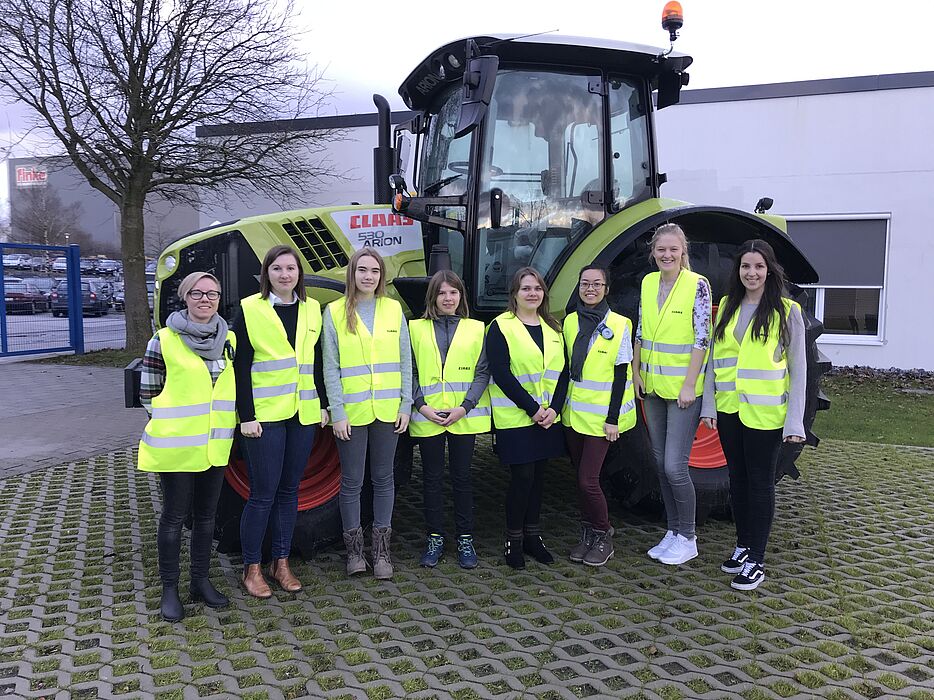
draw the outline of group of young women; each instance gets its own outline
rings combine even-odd
[[[647,555],[665,564],[678,565],[697,556],[693,487],[686,462],[699,420],[719,429],[728,463],[737,533],[736,549],[721,568],[734,576],[733,587],[752,590],[764,579],[764,553],[774,510],[774,468],[781,441],[803,441],[804,354],[803,323],[798,305],[783,297],[784,277],[769,245],[759,240],[742,245],[713,328],[710,284],[690,269],[686,237],[680,227],[668,223],[655,230],[650,256],[659,269],[643,279],[638,327],[608,307],[609,277],[605,269],[590,265],[580,272],[576,310],[560,325],[550,313],[547,286],[535,268],[521,268],[513,278],[507,309],[488,326],[470,318],[463,283],[454,272],[440,271],[429,280],[424,317],[406,323],[400,304],[386,295],[385,264],[377,251],[367,248],[357,251],[348,263],[345,295],[325,308],[306,295],[298,253],[289,246],[274,246],[262,262],[259,293],[243,300],[230,330],[217,312],[221,285],[209,272],[190,273],[177,288],[186,309],[173,313],[149,343],[143,363],[141,398],[151,417],[139,445],[139,469],[159,473],[164,498],[158,533],[162,618],[174,622],[184,617],[179,592],[181,523],[192,512],[190,597],[218,609],[230,603],[208,580],[215,508],[238,421],[251,489],[240,523],[244,570],[240,584],[255,598],[271,597],[270,581],[292,593],[303,587],[288,565],[300,482],[319,426],[332,425],[341,461],[340,505],[348,575],[365,572],[370,564],[377,579],[394,575],[390,547],[395,489],[393,466],[398,435],[408,431],[420,448],[427,541],[420,565],[434,567],[444,554],[446,534],[442,487],[446,446],[453,490],[457,561],[463,568],[476,568],[471,467],[476,435],[494,430],[496,453],[509,470],[504,557],[510,568],[524,569],[526,554],[545,565],[555,560],[542,539],[541,510],[547,460],[569,455],[577,471],[581,530],[570,561],[597,567],[614,555],[613,533],[599,476],[610,444],[635,425],[640,398],[658,469],[669,529]],[[365,559],[361,501],[367,464],[372,488],[371,561]],[[261,570],[263,544],[268,535],[271,563]]]

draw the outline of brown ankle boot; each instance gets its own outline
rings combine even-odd
[[[268,573],[269,577],[276,581],[282,589],[288,592],[297,592],[302,590],[302,584],[294,575],[290,569],[289,560],[287,557],[274,560],[270,566]]]
[[[262,599],[267,599],[272,596],[272,592],[263,575],[260,564],[247,564],[244,568],[241,584],[248,594],[254,597]]]

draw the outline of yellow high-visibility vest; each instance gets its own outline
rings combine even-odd
[[[298,413],[300,423],[305,426],[320,422],[320,402],[314,379],[315,346],[320,336],[322,321],[320,306],[316,299],[309,298],[295,302],[299,305],[294,350],[289,342],[285,328],[269,300],[256,294],[242,300],[241,305],[250,340],[254,348],[254,358],[251,367],[251,386],[256,418],[259,422],[287,420]]]
[[[405,323],[400,303],[388,297],[377,297],[373,333],[371,333],[357,313],[355,335],[347,330],[345,302],[343,298],[331,302],[328,307],[336,330],[341,367],[340,371],[344,405],[351,426],[367,425],[376,420],[393,423],[397,418],[401,402],[402,377],[401,373],[400,336],[401,323]]]
[[[773,313],[768,332],[768,341],[752,339],[752,323],[747,327],[741,343],[736,342],[735,331],[739,316],[738,308],[725,328],[722,340],[715,340],[713,362],[714,367],[717,411],[725,413],[739,413],[740,420],[746,427],[762,430],[772,430],[782,428],[785,422],[790,381],[787,366],[787,354],[784,350],[776,362],[775,357],[780,342],[778,313]],[[798,303],[783,297],[784,312],[787,319],[793,307],[800,309]],[[719,309],[725,308],[726,297],[720,300]]]
[[[237,421],[235,398],[236,394],[233,363],[228,360],[213,386],[210,372],[203,358],[195,354],[173,330],[165,327],[158,332],[161,351],[166,367],[166,380],[163,389],[152,401],[152,413],[141,438],[138,451],[138,468],[143,471],[156,472],[200,472],[215,466],[225,466],[228,462]],[[235,348],[236,340],[233,332],[228,331],[227,339]]]
[[[615,364],[624,337],[631,337],[631,322],[628,318],[610,311],[604,321],[605,326],[613,331],[613,337],[609,340],[598,333],[587,355],[582,369],[580,381],[570,380],[567,399],[562,415],[563,423],[580,434],[603,437],[615,372]],[[636,424],[635,400],[631,364],[627,369],[627,379],[618,418],[618,428],[622,433]],[[572,353],[579,326],[578,313],[574,312],[567,316],[563,325],[563,334],[568,353]]]
[[[641,344],[640,371],[645,387],[646,394],[654,392],[659,397],[671,400],[677,399],[687,374],[695,339],[693,320],[693,312],[698,281],[706,278],[683,268],[662,307],[658,308],[657,300],[661,276],[659,272],[650,273],[643,280],[641,288],[642,336]],[[695,396],[702,396],[704,381],[704,363],[695,384]]]
[[[563,336],[542,321],[544,352],[537,345],[522,322],[512,312],[505,312],[494,319],[507,342],[510,356],[510,370],[525,390],[544,408],[553,407],[558,414],[556,422],[560,422],[560,406],[550,406],[558,380],[565,365]],[[505,429],[529,426],[534,424],[525,411],[512,402],[495,382],[490,383],[490,394],[494,425],[499,429]]]
[[[461,405],[475,377],[476,367],[482,351],[484,340],[484,323],[462,317],[458,322],[443,364],[437,342],[433,321],[429,318],[409,321],[409,334],[417,367],[420,389],[427,405],[436,410],[448,410]],[[412,437],[430,437],[446,431],[455,434],[475,434],[489,432],[491,425],[491,410],[489,393],[485,390],[476,406],[462,418],[446,428],[433,423],[417,411],[413,411],[409,428]]]

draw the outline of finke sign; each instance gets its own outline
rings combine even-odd
[[[15,172],[16,180],[16,187],[28,187],[45,186],[48,182],[46,170],[38,169],[32,166],[25,166],[23,167],[17,167]]]

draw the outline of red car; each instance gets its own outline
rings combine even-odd
[[[4,293],[7,313],[20,313],[33,314],[48,311],[50,307],[50,303],[48,299],[39,288],[32,284],[24,281],[10,282],[5,280]]]

